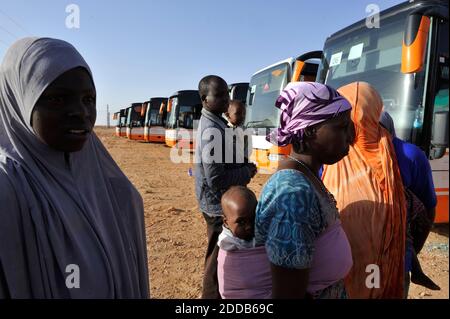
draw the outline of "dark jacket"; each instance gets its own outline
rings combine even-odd
[[[251,167],[247,165],[228,163],[225,162],[225,157],[226,149],[230,149],[225,144],[225,130],[227,127],[227,122],[222,118],[203,108],[196,136],[195,161],[195,184],[196,194],[199,205],[201,211],[211,216],[217,216],[222,214],[222,210],[220,202],[222,194],[232,186],[237,185],[247,186],[251,179]]]

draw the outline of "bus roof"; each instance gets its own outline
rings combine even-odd
[[[250,83],[248,82],[239,82],[235,83],[229,84],[229,87],[236,86],[244,85],[248,85]]]
[[[166,97],[152,97],[149,102],[150,105],[150,109],[154,110],[158,110],[160,109],[161,103],[165,102],[169,99]]]
[[[170,98],[181,95],[188,95],[197,94],[198,96],[198,90],[179,90],[181,91],[177,91],[170,96]]]
[[[151,97],[149,102],[155,100],[166,100],[169,98],[165,97]]]
[[[424,5],[434,5],[448,3],[448,0],[421,0],[417,1],[407,1],[384,10],[379,13],[384,18],[392,16],[402,12],[418,8]],[[333,38],[337,38],[345,36],[349,33],[362,28],[366,28],[366,17],[334,33],[327,37],[326,42]]]
[[[291,65],[294,61],[294,58],[292,57],[285,59],[268,66],[261,69],[256,72],[251,76],[253,76],[257,74],[273,67],[279,65],[283,63],[287,63]]]

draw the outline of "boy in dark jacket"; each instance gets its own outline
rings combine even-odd
[[[231,186],[238,185],[246,186],[256,173],[256,165],[242,165],[231,163],[226,163],[225,158],[227,148],[225,144],[225,131],[227,127],[227,122],[221,115],[228,110],[229,103],[228,84],[221,78],[212,74],[203,78],[199,83],[199,92],[203,107],[196,138],[195,161],[196,165],[195,178],[196,194],[200,209],[205,219],[207,226],[208,246],[206,251],[202,298],[207,299],[220,299],[217,274],[218,237],[222,230],[222,218],[221,197]]]

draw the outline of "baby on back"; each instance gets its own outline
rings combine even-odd
[[[218,271],[219,291],[223,299],[264,299],[271,298],[272,289],[270,264],[264,246],[255,246],[254,231],[255,214],[257,203],[256,195],[249,189],[243,186],[233,186],[222,197],[221,203],[223,211],[223,230],[219,237]]]
[[[224,250],[229,251],[252,248],[255,248],[254,232],[255,210],[256,210],[257,200],[255,195],[249,188],[242,186],[233,186],[222,196],[221,203],[223,211],[223,230],[219,237],[218,246]]]

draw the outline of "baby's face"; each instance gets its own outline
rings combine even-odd
[[[246,111],[245,107],[241,107],[233,104],[231,104],[228,109],[226,115],[231,123],[236,126],[240,126],[244,123],[246,115]]]
[[[230,229],[234,236],[247,241],[251,240],[254,236],[255,207],[248,207],[253,205],[247,205],[247,202],[240,198],[235,201],[230,201],[225,205],[223,209],[224,215],[224,224]]]

